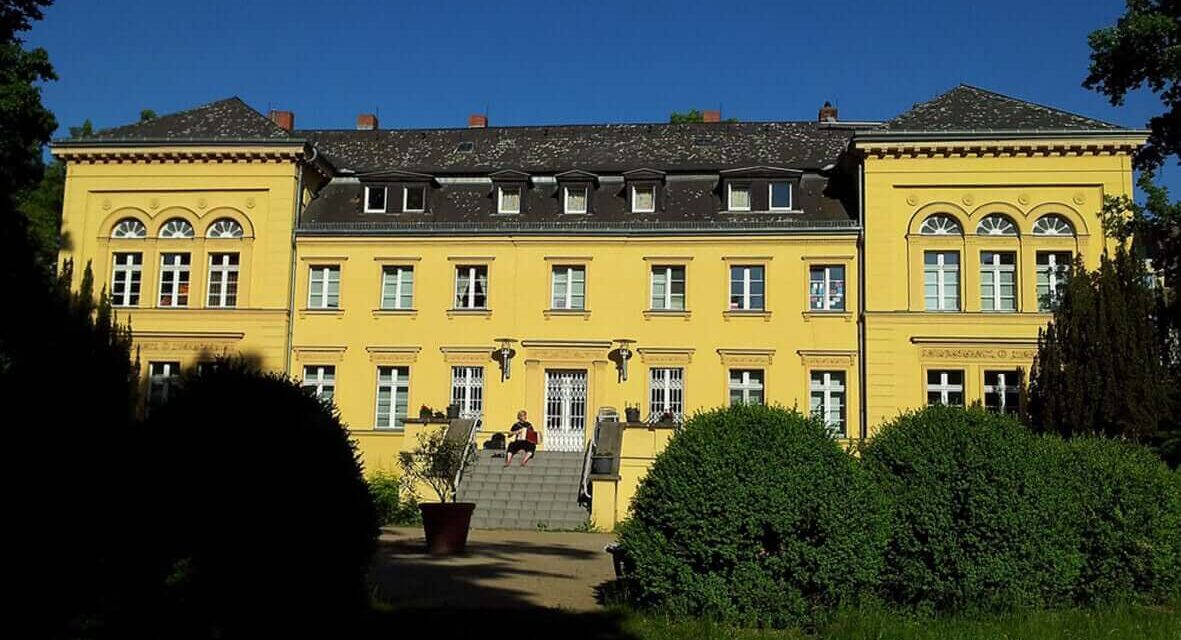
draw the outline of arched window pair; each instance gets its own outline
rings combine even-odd
[[[240,223],[230,218],[222,218],[213,222],[207,229],[206,238],[241,238],[244,234],[243,228]],[[147,228],[140,220],[133,218],[125,218],[117,223],[112,232],[112,238],[129,239],[139,239],[147,237]],[[174,218],[167,221],[161,228],[159,237],[164,239],[187,238],[195,238],[195,231],[193,227],[187,220],[180,218]]]
[[[963,235],[962,225],[953,217],[946,214],[937,213],[930,216],[924,220],[920,228],[920,235],[944,236],[949,235]],[[1048,214],[1036,219],[1033,228],[1033,236],[1074,236],[1074,228],[1066,218],[1058,214]],[[1001,236],[1018,236],[1017,227],[1009,217],[999,214],[990,214],[981,219],[976,229],[976,235]]]

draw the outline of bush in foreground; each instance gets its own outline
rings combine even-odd
[[[387,471],[377,471],[367,479],[370,495],[374,505],[376,522],[380,526],[404,526],[417,524],[421,523],[421,515],[416,502],[412,496],[402,497],[401,479],[394,473]]]
[[[692,615],[755,626],[784,626],[815,623],[836,607],[853,604],[877,576],[886,533],[881,499],[855,459],[842,450],[819,423],[794,411],[758,406],[737,406],[694,416],[655,461],[633,502],[633,517],[621,527],[619,542],[625,557],[626,584],[623,592],[637,605],[673,615]]]

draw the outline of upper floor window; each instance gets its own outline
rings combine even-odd
[[[729,309],[733,311],[740,311],[763,310],[765,285],[764,278],[764,267],[760,265],[736,265],[730,267],[730,294]]]
[[[769,183],[769,207],[771,211],[786,211],[791,210],[793,206],[792,197],[792,187],[791,182],[785,181],[773,181]]]
[[[117,223],[112,232],[112,237],[121,239],[126,238],[146,238],[147,234],[146,226],[138,220],[133,218],[125,218]]]
[[[810,377],[810,410],[812,414],[822,421],[834,436],[845,437],[846,411],[846,376],[844,371],[812,371]]]
[[[312,309],[338,309],[340,305],[340,265],[314,265],[310,267],[308,307]]]
[[[384,266],[382,270],[381,308],[388,310],[404,310],[413,308],[413,266]]]
[[[426,186],[422,185],[408,185],[403,188],[403,212],[425,212],[426,208]]]
[[[984,217],[978,225],[976,232],[979,235],[985,235],[1014,236],[1018,235],[1017,229],[1015,225],[1008,217],[998,214],[993,214]]]
[[[554,266],[552,270],[552,309],[581,310],[585,308],[585,268],[581,266]]]
[[[567,214],[584,214],[588,212],[589,196],[589,187],[585,185],[572,185],[562,187],[563,195],[563,212]]]
[[[230,218],[223,218],[214,222],[208,229],[207,234],[207,238],[241,238],[244,234],[242,225],[236,221]]]
[[[387,209],[386,197],[387,195],[387,187],[367,186],[365,189],[365,202],[364,213],[385,213]]]
[[[924,285],[925,307],[927,311],[959,311],[959,252],[948,252],[926,251],[924,257]]]
[[[521,211],[521,206],[523,187],[515,185],[497,186],[497,213],[504,214],[519,214]]]
[[[209,258],[209,279],[207,287],[207,307],[231,308],[236,306],[239,275],[239,253],[210,253]]]
[[[327,403],[333,403],[335,388],[335,365],[304,365],[303,370],[303,375],[301,386],[304,390]]]
[[[729,373],[729,396],[731,405],[744,404],[764,404],[764,370],[732,369]]]
[[[1067,219],[1060,215],[1056,214],[1048,214],[1040,218],[1034,223],[1033,230],[1034,235],[1047,236],[1074,236],[1074,227]]]
[[[1016,260],[1016,254],[1012,252],[987,252],[981,252],[981,310],[986,311],[998,311],[1011,312],[1016,310],[1016,284],[1015,280],[1016,272],[1015,266]]]
[[[375,427],[399,429],[403,428],[408,415],[409,367],[402,367],[383,366],[378,368],[377,398]]]
[[[833,266],[814,266],[810,268],[809,299],[809,308],[814,311],[845,311],[845,266],[835,265]]]
[[[456,267],[455,304],[455,309],[487,309],[488,269],[486,265],[461,265]]]
[[[131,307],[138,306],[139,302],[141,283],[143,254],[137,253],[115,253],[113,257],[113,263],[111,287],[111,305],[119,307]]]
[[[751,190],[749,184],[743,184],[727,183],[727,190],[728,194],[727,201],[729,211],[751,211]]]
[[[188,307],[188,301],[190,278],[190,253],[163,253],[161,257],[159,297],[159,307]]]
[[[1036,285],[1039,312],[1049,312],[1056,309],[1063,293],[1070,270],[1072,257],[1070,252],[1038,252],[1036,256]]]
[[[640,184],[631,186],[631,211],[634,213],[650,213],[655,212],[656,206],[656,185],[652,184]]]
[[[951,216],[944,214],[934,214],[925,219],[920,228],[921,235],[962,235],[963,231],[961,225]]]
[[[964,406],[964,374],[962,370],[928,370],[927,375],[927,402],[932,405],[937,404],[960,407]]]
[[[686,275],[684,266],[659,266],[652,266],[651,297],[651,310],[681,311],[685,309],[685,293]]]
[[[164,239],[175,238],[193,238],[195,234],[193,226],[187,221],[181,218],[173,218],[165,223],[160,230],[159,237]]]

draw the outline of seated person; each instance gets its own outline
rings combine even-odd
[[[517,421],[509,431],[514,440],[508,445],[505,466],[510,466],[513,457],[517,452],[524,451],[521,466],[526,466],[529,461],[534,456],[539,438],[539,434],[527,420],[527,413],[524,409],[517,413]]]

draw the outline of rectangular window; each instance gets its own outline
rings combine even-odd
[[[751,207],[750,186],[746,184],[728,184],[728,211],[750,211]]]
[[[1007,415],[1015,416],[1019,414],[1021,389],[1021,372],[1017,370],[1007,371],[984,371],[984,403],[987,410]]]
[[[133,307],[139,305],[142,273],[142,253],[115,253],[113,257],[113,265],[111,287],[111,305],[119,307]]]
[[[651,297],[651,310],[670,310],[681,311],[685,309],[685,291],[686,275],[684,266],[658,266],[652,266]]]
[[[924,280],[925,308],[929,311],[959,311],[959,252],[948,252],[926,251],[924,257]]]
[[[381,308],[389,310],[404,310],[413,308],[413,266],[384,266],[382,270],[382,281]]]
[[[387,429],[402,429],[408,415],[409,367],[390,367],[384,366],[378,368],[377,394],[375,427]]]
[[[845,311],[845,270],[844,266],[814,266],[810,268],[809,299],[809,308],[814,311]]]
[[[846,434],[846,376],[844,372],[838,371],[812,371],[810,378],[810,410],[812,414],[822,420],[834,436],[843,438]]]
[[[563,187],[564,199],[564,213],[569,214],[584,214],[588,212],[588,187],[584,186],[568,186]]]
[[[585,308],[585,268],[581,266],[553,266],[552,271],[552,309],[581,310]]]
[[[729,393],[731,405],[742,404],[764,404],[764,372],[760,370],[731,369],[729,375]]]
[[[987,252],[981,252],[981,310],[987,311],[1012,312],[1016,310],[1016,254],[1012,252]]]
[[[455,309],[487,309],[487,294],[488,276],[487,265],[461,265],[456,267],[455,304]]]
[[[333,403],[335,388],[335,365],[304,365],[303,370],[303,376],[301,387],[313,395],[328,403]]]
[[[149,374],[148,407],[159,406],[168,401],[180,379],[180,362],[168,361],[166,362],[149,362]]]
[[[769,195],[770,209],[773,211],[784,211],[792,209],[792,196],[791,183],[784,181],[772,181],[769,186]]]
[[[419,185],[404,186],[403,193],[403,212],[425,212],[426,189],[425,186]]]
[[[764,266],[748,265],[746,266],[730,266],[730,294],[729,309],[733,311],[751,311],[764,309]]]
[[[365,187],[365,207],[364,211],[367,213],[385,213],[387,209],[386,204],[387,187]]]
[[[309,290],[308,305],[310,309],[338,309],[340,292],[340,265],[316,265],[310,267]]]
[[[650,397],[649,416],[649,421],[659,421],[670,417],[676,422],[681,422],[683,414],[683,368],[652,368],[650,372],[649,397]]]
[[[518,214],[521,210],[521,201],[522,187],[518,186],[502,186],[497,189],[498,196],[497,201],[498,205],[497,209],[497,213],[504,214]]]
[[[964,406],[964,374],[962,370],[927,370],[927,404],[940,404],[960,407]]]
[[[188,307],[188,302],[190,275],[190,253],[163,253],[161,257],[159,300],[159,307]]]
[[[232,308],[236,306],[239,276],[239,253],[211,253],[209,257],[209,276],[207,296],[207,306],[215,308]]]
[[[1072,263],[1072,254],[1068,252],[1038,252],[1036,258],[1036,272],[1038,307],[1039,312],[1050,312],[1056,309],[1061,298]]]
[[[655,211],[656,189],[655,185],[637,185],[632,187],[631,193],[632,199],[632,213],[651,213]]]
[[[484,367],[452,366],[451,403],[459,406],[459,418],[475,420],[482,418],[484,382]]]

